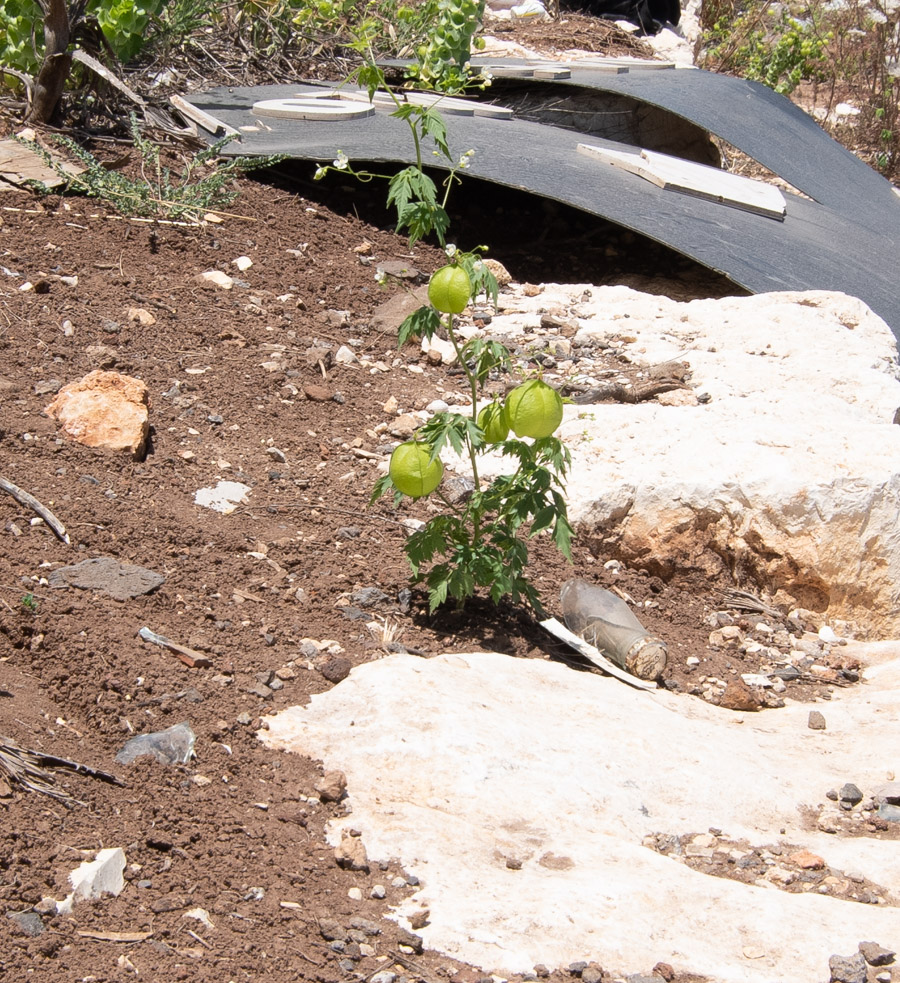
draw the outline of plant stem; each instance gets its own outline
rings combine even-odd
[[[452,313],[448,315],[447,324],[448,334],[455,351],[457,360],[463,369],[468,380],[472,399],[472,419],[477,422],[477,401],[478,391],[476,378],[469,368],[464,358],[453,327],[454,317]],[[468,448],[476,491],[481,492],[480,480],[478,474],[476,454],[471,442],[467,441]],[[477,531],[477,517],[476,519],[476,533]]]

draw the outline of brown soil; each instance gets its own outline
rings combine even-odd
[[[57,786],[84,804],[70,806],[0,777],[0,978],[43,981],[123,978],[131,969],[152,980],[358,980],[399,963],[408,980],[447,978],[473,983],[483,974],[427,951],[384,915],[411,888],[391,863],[364,874],[339,868],[324,840],[324,825],[343,805],[311,802],[323,770],[316,762],[266,750],[254,736],[267,715],[335,685],[351,667],[385,656],[366,623],[387,618],[403,629],[402,644],[425,655],[485,647],[519,657],[564,659],[577,671],[594,671],[544,634],[528,610],[479,602],[431,616],[419,591],[409,595],[400,518],[429,515],[425,505],[366,508],[377,467],[353,451],[383,452],[387,398],[417,409],[460,381],[410,347],[398,354],[392,332],[374,326],[373,311],[382,301],[369,260],[400,259],[427,273],[439,263],[439,252],[420,245],[409,255],[404,239],[282,187],[244,180],[231,218],[199,227],[122,220],[94,202],[0,194],[0,475],[36,496],[65,523],[73,544],[66,546],[26,507],[0,492],[0,732],[8,741],[112,773],[125,784],[59,772]],[[570,567],[542,540],[533,549],[533,577],[552,612],[561,582],[574,575],[622,588],[640,603],[646,623],[669,643],[666,684],[692,700],[699,674],[727,681],[759,667],[752,657],[708,644],[717,585],[682,573],[665,582],[636,569],[615,574],[579,540]],[[152,449],[141,463],[105,454],[65,439],[43,411],[54,390],[100,367],[139,377],[151,390]],[[110,557],[152,569],[166,578],[156,592],[128,600],[47,583],[53,569],[93,557]],[[126,886],[120,897],[80,903],[67,918],[46,912],[41,898],[66,896],[68,873],[100,848],[122,846],[127,856]],[[187,765],[115,764],[115,755],[131,735],[162,729],[188,719],[196,735],[196,758]],[[250,485],[249,504],[226,516],[194,505],[194,493],[222,478]],[[211,667],[193,669],[137,636],[143,626],[206,655]],[[388,372],[331,364],[327,355],[354,338],[357,354],[385,362]],[[38,907],[42,933],[32,938],[5,916]],[[237,278],[231,292],[199,285],[196,275],[214,268]],[[684,269],[657,268],[659,288],[685,293]],[[786,684],[795,699],[829,695],[822,684],[800,680]],[[355,590],[379,588],[387,599],[361,613]],[[567,248],[551,236],[531,249],[545,256]],[[156,323],[145,328],[128,316],[136,306],[152,313]],[[695,295],[717,289],[698,275],[688,283]],[[734,620],[750,633],[758,618],[735,613]],[[246,254],[254,265],[240,274],[231,261]],[[204,908],[213,927],[185,914]],[[115,941],[121,932],[144,934],[140,941]],[[383,900],[369,896],[376,883],[387,887]]]

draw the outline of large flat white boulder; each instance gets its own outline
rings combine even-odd
[[[421,932],[426,945],[494,973],[529,972],[538,962],[553,967],[590,959],[619,974],[646,972],[659,960],[723,983],[805,983],[828,978],[828,957],[853,954],[862,940],[895,947],[900,937],[900,908],[890,903],[871,905],[741,883],[697,872],[643,844],[647,834],[703,834],[711,827],[756,846],[800,846],[818,853],[831,868],[863,875],[895,892],[900,880],[898,841],[832,836],[810,829],[804,808],[824,802],[826,790],[854,781],[866,794],[900,771],[896,738],[900,721],[900,644],[882,648],[865,684],[837,694],[827,708],[827,731],[808,729],[808,705],[745,716],[665,691],[641,692],[605,677],[575,672],[559,664],[497,655],[393,656],[355,668],[339,686],[272,717],[260,736],[268,745],[308,754],[345,773],[352,815],[332,825],[328,838],[338,844],[343,826],[360,830],[371,860],[397,859],[422,882],[418,893],[395,910],[398,919],[428,907],[431,921]]]
[[[635,364],[672,361],[689,363],[693,394],[707,394],[710,401],[694,405],[632,404],[568,405],[560,432],[573,452],[573,466],[567,489],[571,517],[601,544],[604,553],[664,574],[677,568],[734,574],[738,580],[781,593],[780,600],[853,623],[860,632],[888,636],[900,628],[900,428],[892,421],[900,403],[896,342],[887,325],[858,300],[832,292],[780,293],[682,303],[622,287],[548,286],[531,298],[519,288],[503,295],[504,311],[490,324],[491,333],[512,334],[536,331],[543,311],[564,311],[580,325],[573,342],[610,342]],[[503,461],[485,462],[486,475],[503,469]]]

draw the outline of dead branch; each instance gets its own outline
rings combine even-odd
[[[46,795],[71,806],[84,804],[59,788],[55,783],[54,777],[45,769],[50,768],[60,769],[100,780],[118,786],[123,786],[125,782],[112,775],[79,763],[31,749],[22,748],[7,738],[0,736],[0,772],[4,772],[12,782],[37,793]]]
[[[25,73],[19,71],[5,66],[0,66],[0,74],[8,75],[19,80],[24,85],[26,96],[26,110],[30,110],[32,104],[33,88],[33,78]]]
[[[603,383],[586,391],[576,392],[567,386],[564,394],[572,393],[571,397],[574,403],[579,404],[595,403],[607,400],[625,403],[638,403],[652,398],[662,393],[687,388],[686,380],[689,368],[683,363],[675,362],[667,362],[642,369],[639,378],[636,372],[632,377],[626,377]]]
[[[41,517],[59,539],[67,545],[70,545],[70,538],[62,522],[47,508],[33,496],[5,478],[0,477],[0,490],[7,492],[21,504],[31,508],[37,515]]]

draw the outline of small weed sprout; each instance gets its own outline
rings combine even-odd
[[[23,609],[30,614],[34,615],[38,613],[39,604],[33,593],[27,592],[21,599],[21,605]]]

